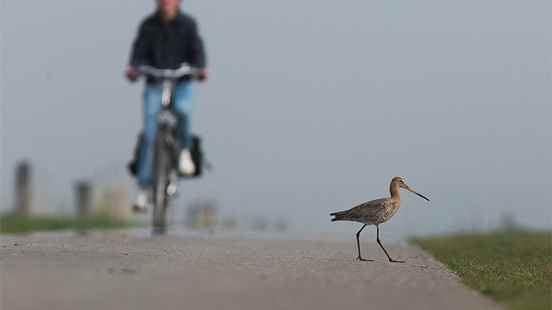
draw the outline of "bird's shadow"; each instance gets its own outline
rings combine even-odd
[[[356,258],[355,257],[354,262],[363,263],[371,263],[369,262],[376,263],[404,266],[413,267],[423,269],[430,269],[430,266],[423,264],[409,263],[408,261],[396,260],[392,261],[386,260],[366,259],[362,258],[363,259]]]

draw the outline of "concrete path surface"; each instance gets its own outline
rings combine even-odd
[[[0,237],[0,310],[13,310],[50,309],[54,310],[101,309],[133,310],[150,309],[315,309],[319,310],[370,309],[386,310],[407,309],[501,309],[497,305],[462,286],[456,277],[422,251],[407,245],[388,245],[389,252],[397,258],[406,260],[407,264],[389,264],[375,243],[364,243],[365,258],[374,258],[376,262],[360,262],[355,260],[355,245],[352,237],[350,241],[268,240],[172,236],[161,238],[140,237],[120,232],[85,237],[48,235],[25,237]]]

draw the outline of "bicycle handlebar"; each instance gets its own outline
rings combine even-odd
[[[183,64],[180,68],[174,70],[172,69],[160,69],[149,66],[139,66],[137,69],[140,74],[149,76],[160,79],[170,79],[174,80],[179,79],[186,76],[192,76],[197,74],[198,70],[194,68],[187,64]]]

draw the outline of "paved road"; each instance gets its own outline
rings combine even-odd
[[[19,238],[3,236],[0,242],[1,310],[54,309],[58,310],[97,309],[135,310],[148,309],[232,309],[248,310],[281,309],[376,309],[381,310],[394,309],[500,309],[495,304],[460,285],[456,277],[418,249],[404,245],[389,245],[390,252],[399,258],[407,260],[407,264],[389,264],[375,244],[365,244],[365,256],[375,258],[376,262],[359,262],[354,260],[354,245],[352,241],[306,241],[263,240],[174,236],[165,238],[148,238],[119,232],[82,237],[49,235]]]

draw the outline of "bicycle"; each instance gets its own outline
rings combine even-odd
[[[173,91],[178,80],[185,77],[192,77],[197,74],[197,70],[184,63],[181,67],[175,70],[163,69],[159,69],[149,66],[141,66],[137,68],[140,75],[151,77],[161,82],[162,88],[162,107],[157,117],[158,122],[156,136],[154,142],[153,169],[153,216],[152,220],[153,230],[153,234],[158,235],[165,234],[167,229],[167,210],[171,199],[176,193],[176,183],[179,175],[177,166],[179,147],[176,132],[178,124],[178,119],[172,109],[173,103]]]

